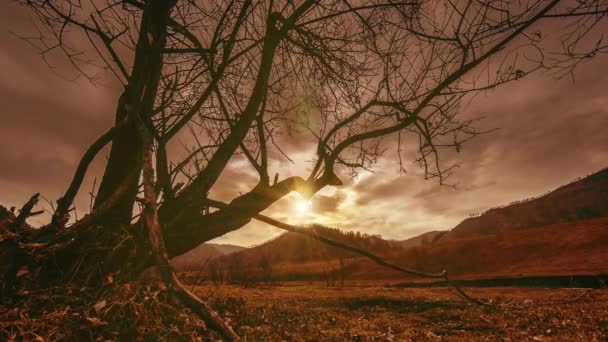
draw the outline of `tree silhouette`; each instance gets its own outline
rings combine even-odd
[[[562,75],[572,72],[580,62],[606,51],[599,26],[608,11],[606,1],[378,1],[261,1],[91,0],[85,3],[75,0],[20,0],[38,17],[39,36],[26,38],[46,54],[59,50],[88,78],[88,63],[102,65],[125,86],[116,102],[115,123],[86,150],[48,225],[15,233],[8,238],[21,244],[2,244],[2,251],[13,255],[26,251],[32,258],[18,258],[18,262],[40,269],[30,287],[42,287],[69,281],[100,285],[110,274],[118,281],[129,281],[152,264],[159,265],[164,279],[188,306],[201,308],[195,297],[183,291],[165,259],[187,252],[200,244],[243,227],[265,209],[294,190],[309,198],[325,187],[342,185],[342,180],[362,169],[371,169],[390,146],[401,160],[405,147],[415,146],[416,158],[428,177],[445,184],[454,167],[440,163],[441,152],[449,148],[460,152],[464,143],[482,132],[475,129],[474,120],[462,117],[462,104],[469,96],[522,78],[535,71],[548,70]],[[215,202],[207,197],[231,159],[244,157],[260,177],[255,187],[212,212]],[[281,147],[281,136],[295,129],[306,131],[314,148],[311,174],[284,178],[269,168],[273,159],[289,159],[290,151]],[[68,214],[92,160],[108,143],[112,146],[91,213],[71,223]],[[201,314],[228,338],[239,338],[203,307]],[[193,142],[178,153],[170,154],[180,138]],[[543,25],[552,25],[552,40],[543,32]],[[142,213],[134,213],[135,203],[143,203]],[[83,38],[91,44],[83,48]]]

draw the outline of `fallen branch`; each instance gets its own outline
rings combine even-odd
[[[326,244],[358,254],[367,258],[382,266],[398,271],[405,274],[428,278],[443,278],[451,287],[455,289],[460,296],[473,303],[483,306],[500,307],[521,308],[526,306],[516,305],[498,304],[485,300],[474,297],[468,294],[459,286],[455,282],[449,278],[447,270],[445,270],[441,273],[427,273],[405,268],[395,264],[386,261],[380,257],[367,251],[335,241],[319,235],[310,229],[302,227],[295,226],[278,221],[264,215],[259,214],[253,217],[258,220],[284,230],[308,236],[316,239]],[[587,295],[590,291],[584,291],[575,298],[562,301],[535,304],[532,306],[539,306],[563,304],[568,304],[573,303],[581,299]]]
[[[36,193],[24,204],[15,220],[14,224],[16,231],[20,231],[24,230],[22,226],[25,222],[27,218],[43,213],[43,211],[32,212],[32,210],[39,200],[40,193]]]
[[[444,278],[445,271],[441,273],[427,273],[402,267],[398,265],[390,263],[378,256],[362,249],[339,242],[322,236],[307,228],[295,226],[278,221],[262,214],[259,214],[253,217],[258,220],[284,230],[308,236],[331,246],[352,252],[364,256],[380,265],[409,275],[414,275],[414,276],[439,279]]]
[[[440,273],[427,273],[402,267],[398,265],[388,262],[380,257],[367,251],[351,246],[335,241],[319,235],[309,229],[295,226],[278,221],[264,215],[259,214],[253,217],[258,220],[269,224],[281,229],[292,232],[308,236],[316,239],[326,244],[364,256],[373,261],[377,264],[400,272],[405,274],[428,278],[442,278],[460,294],[464,298],[476,304],[486,306],[493,306],[494,304],[478,299],[466,293],[455,283],[449,279],[447,269]]]
[[[319,235],[310,229],[304,227],[300,227],[281,222],[261,214],[257,214],[252,216],[259,221],[264,222],[280,229],[308,236],[331,246],[352,252],[368,258],[377,264],[384,267],[398,271],[405,274],[426,278],[443,279],[452,287],[465,299],[476,304],[484,306],[495,306],[495,304],[476,298],[466,293],[454,282],[449,278],[447,269],[440,273],[428,273],[410,269],[388,262],[379,256],[362,249],[339,242]],[[207,199],[209,205],[219,208],[227,207],[227,204],[215,200]]]

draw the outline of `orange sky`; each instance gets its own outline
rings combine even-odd
[[[264,212],[275,218],[295,223],[315,222],[395,239],[404,239],[428,230],[451,228],[470,213],[542,193],[608,165],[608,91],[608,57],[600,56],[577,70],[575,83],[570,79],[557,80],[549,75],[537,75],[476,97],[465,110],[469,116],[485,116],[479,127],[501,129],[467,143],[460,154],[453,153],[444,157],[444,164],[459,163],[460,167],[451,180],[457,188],[441,187],[436,180],[425,181],[422,172],[412,160],[406,160],[407,174],[400,174],[395,155],[390,150],[375,168],[375,173],[363,172],[353,179],[342,176],[346,186],[324,190],[312,199],[312,213],[307,215],[293,211],[299,195],[289,196]],[[93,85],[82,79],[70,80],[75,74],[59,61],[54,72],[42,61],[37,51],[9,33],[28,29],[27,14],[11,2],[1,2],[0,10],[0,105],[2,109],[0,131],[0,205],[19,206],[37,191],[50,200],[56,200],[67,185],[80,156],[91,142],[111,125],[118,90],[109,77],[100,76],[99,84]],[[240,193],[248,191],[257,180],[255,173],[243,160],[234,159],[210,195],[220,200],[229,200]],[[294,164],[284,161],[276,162],[271,169],[278,170],[281,178],[291,175],[306,175],[314,147],[301,144],[302,138],[297,135],[284,140],[285,148],[292,153]],[[257,244],[278,234],[279,230],[254,222],[242,229],[220,238],[218,242],[244,245]],[[97,159],[76,203],[81,215],[89,205],[88,192],[95,177],[101,174],[104,158]]]

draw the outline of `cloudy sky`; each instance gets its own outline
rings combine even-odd
[[[405,161],[407,174],[400,173],[398,162],[390,152],[374,168],[374,173],[362,172],[354,179],[345,179],[345,186],[323,190],[308,203],[294,193],[265,211],[270,216],[293,223],[319,223],[394,239],[405,239],[429,230],[450,229],[470,214],[513,201],[540,194],[608,165],[608,72],[608,56],[601,56],[577,69],[575,81],[539,74],[476,97],[466,109],[466,115],[484,117],[477,127],[486,129],[499,128],[466,144],[461,152],[444,156],[444,164],[460,164],[451,180],[455,188],[440,186],[436,180],[425,181],[421,170],[410,160]],[[77,162],[88,145],[111,125],[119,87],[102,74],[94,85],[83,79],[73,79],[77,75],[61,61],[53,61],[53,69],[44,63],[39,53],[10,32],[31,32],[27,12],[10,2],[2,1],[0,9],[0,205],[19,207],[36,191],[50,201],[56,200],[69,182]],[[221,200],[228,200],[250,189],[258,179],[241,160],[234,160],[226,170],[211,196]],[[253,222],[244,228],[220,238],[216,242],[244,245],[258,244],[278,234],[279,230],[260,223]],[[283,177],[294,174],[305,175],[311,155],[306,149],[299,148],[293,156],[294,163],[279,160],[272,167]],[[89,192],[96,177],[103,171],[104,155],[96,161],[76,203],[78,212],[84,213],[89,205]],[[50,205],[43,201],[42,206],[49,209]],[[42,223],[42,217],[32,223]]]

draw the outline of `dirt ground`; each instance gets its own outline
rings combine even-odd
[[[239,334],[249,341],[470,341],[608,341],[608,289],[484,288],[466,289],[472,295],[499,303],[500,307],[481,307],[462,300],[450,288],[397,288],[378,283],[347,283],[343,288],[307,283],[287,283],[279,285],[244,288],[239,286],[203,284],[192,288],[198,295],[211,300],[215,308],[225,317],[229,319]]]

